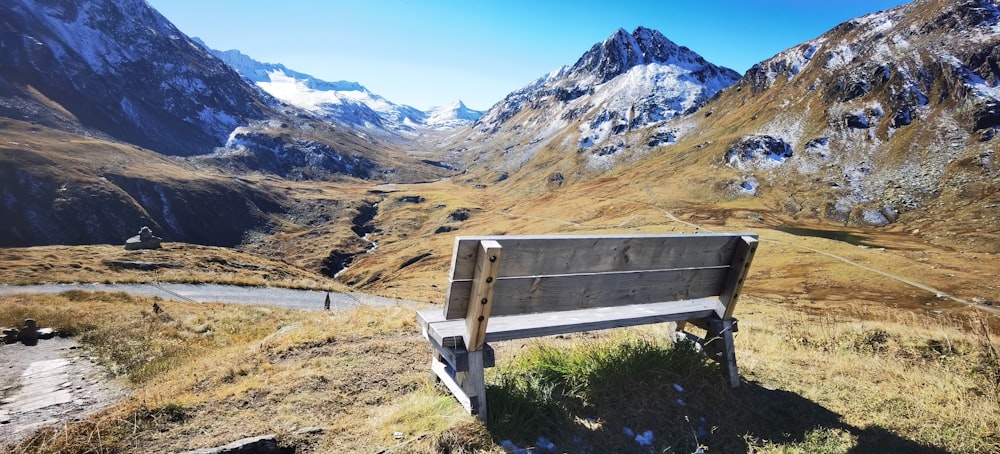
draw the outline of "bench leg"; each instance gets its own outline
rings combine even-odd
[[[735,354],[734,333],[734,326],[733,319],[728,319],[724,320],[710,320],[706,336],[706,350],[710,355],[720,363],[723,373],[728,379],[732,387],[738,387],[741,383],[738,372]]]
[[[465,372],[458,372],[456,375],[456,381],[461,387],[465,395],[469,397],[471,405],[471,413],[475,415],[484,424],[486,424],[487,418],[487,412],[486,395],[484,371],[483,350],[468,352],[469,371]]]

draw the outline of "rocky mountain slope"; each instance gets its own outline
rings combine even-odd
[[[0,4],[0,78],[0,115],[66,129],[93,130],[122,141],[142,146],[169,155],[188,156],[206,153],[223,144],[236,126],[268,117],[271,113],[266,94],[242,82],[238,74],[194,44],[167,20],[141,0],[83,2],[79,1],[11,0]]]
[[[573,65],[560,68],[511,94],[488,111],[468,132],[459,137],[455,147],[470,162],[488,166],[500,173],[508,173],[521,168],[545,147],[580,153],[586,156],[587,166],[604,167],[610,156],[626,148],[625,134],[638,128],[658,128],[657,143],[669,143],[677,133],[666,125],[666,121],[692,113],[718,92],[738,80],[739,73],[711,64],[689,49],[674,43],[657,31],[639,27],[631,33],[621,29],[601,43],[596,44]],[[502,150],[502,157],[497,156],[496,150]]]
[[[231,246],[239,243],[249,230],[275,224],[275,217],[294,210],[296,201],[271,184],[247,185],[264,174],[289,179],[369,179],[392,182],[432,181],[452,171],[404,154],[398,146],[342,124],[326,123],[293,106],[284,106],[190,39],[142,0],[14,0],[0,4],[0,105],[0,217],[6,220],[0,233],[0,246],[119,242],[146,224],[169,240]]]
[[[732,179],[717,189],[734,197],[765,197],[792,215],[858,225],[884,226],[905,217],[969,223],[997,235],[997,208],[1000,204],[1000,169],[996,164],[996,132],[1000,124],[1000,51],[1000,6],[994,0],[919,0],[914,3],[848,21],[817,38],[787,50],[753,67],[741,80],[683,125],[690,132],[676,148],[685,149],[704,144],[698,152],[702,162],[721,169]]]
[[[651,51],[615,43],[632,43],[620,33],[588,52],[574,67],[562,69],[509,96],[450,144],[452,159],[469,159],[469,182],[542,197],[554,190],[576,191],[572,185],[597,178],[625,178],[644,188],[673,183],[673,199],[702,203],[733,203],[769,210],[801,220],[862,227],[893,227],[925,232],[933,227],[935,238],[945,242],[959,238],[995,249],[1000,242],[1000,176],[996,164],[1000,68],[1000,7],[995,0],[918,0],[913,3],[846,22],[818,37],[757,64],[733,85],[712,93],[711,89],[671,102],[658,98],[651,109],[632,101],[630,78],[660,65],[627,66]],[[708,66],[679,79],[709,81],[726,73]],[[670,68],[693,68],[693,60],[678,57]],[[634,43],[650,32],[637,30]]]

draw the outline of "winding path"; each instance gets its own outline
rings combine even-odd
[[[158,296],[164,299],[194,302],[217,302],[254,305],[263,305],[302,310],[323,310],[326,297],[330,295],[330,310],[345,309],[360,306],[370,306],[383,307],[399,305],[418,305],[422,303],[406,300],[389,298],[358,293],[343,293],[263,287],[247,287],[212,284],[185,284],[163,283],[131,284],[54,284],[19,286],[0,285],[0,295],[8,295],[18,293],[59,293],[71,290],[77,290],[101,292],[124,292],[137,295]]]

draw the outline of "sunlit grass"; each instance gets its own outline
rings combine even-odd
[[[272,433],[301,453],[394,450],[398,452],[501,452],[501,441],[524,448],[547,442],[568,452],[693,452],[699,445],[711,452],[976,452],[999,452],[1000,388],[997,338],[975,319],[942,320],[932,316],[902,316],[888,309],[866,309],[863,319],[804,314],[759,298],[747,297],[736,342],[743,387],[731,389],[717,366],[686,344],[673,345],[663,325],[579,334],[497,344],[498,366],[487,371],[490,426],[482,426],[429,377],[429,347],[417,331],[411,308],[360,308],[342,312],[306,312],[238,305],[179,303],[117,293],[73,292],[56,295],[19,295],[0,298],[0,325],[15,326],[28,317],[78,337],[92,355],[131,388],[131,396],[113,407],[84,420],[40,431],[6,452],[142,452],[177,451],[224,444],[242,437]],[[650,447],[636,440],[649,434]],[[163,309],[158,315],[151,309],[154,301]]]

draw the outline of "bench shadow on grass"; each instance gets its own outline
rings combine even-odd
[[[767,440],[777,443],[802,443],[812,434],[827,432],[846,432],[855,438],[854,446],[847,451],[852,454],[871,453],[947,453],[944,449],[922,445],[914,441],[906,439],[878,426],[870,426],[863,429],[844,423],[841,416],[817,403],[792,392],[778,389],[769,389],[758,384],[745,382],[741,387],[733,390],[731,404],[736,411],[728,422],[725,416],[720,416],[720,424],[732,424],[737,431],[741,430],[749,436],[761,440]]]
[[[661,360],[684,366],[645,373],[650,367],[649,356],[632,364],[627,360],[605,365],[608,370],[595,372],[614,379],[597,385],[594,392],[566,392],[558,381],[547,380],[544,373],[510,368],[488,386],[489,430],[497,442],[508,440],[521,449],[551,441],[558,452],[663,452],[692,453],[701,445],[709,452],[751,452],[767,446],[791,447],[799,452],[898,453],[944,453],[948,451],[908,440],[877,426],[859,428],[843,422],[841,415],[811,400],[789,391],[768,388],[752,382],[735,389],[728,387],[716,364],[675,355],[668,352]],[[651,446],[640,446],[634,436],[645,434],[648,429],[655,438]]]

